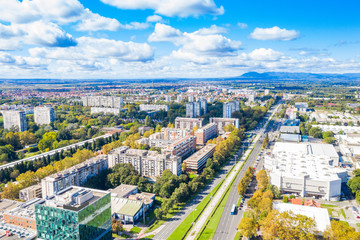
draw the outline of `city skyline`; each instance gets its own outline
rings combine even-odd
[[[334,1],[298,1],[294,2],[282,1],[271,2],[263,1],[242,2],[209,0],[175,1],[153,0],[149,1],[133,0],[107,0],[85,1],[71,0],[50,2],[42,0],[27,1],[9,0],[0,0],[3,7],[0,11],[0,75],[4,78],[117,78],[229,77],[240,75],[249,71],[265,72],[272,71],[288,72],[349,73],[357,72],[360,65],[359,34],[360,21],[356,18],[359,5],[356,1],[348,1],[340,6]]]

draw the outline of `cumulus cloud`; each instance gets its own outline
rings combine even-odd
[[[77,60],[107,58],[109,57],[118,59],[122,61],[147,61],[152,60],[154,52],[152,48],[148,44],[144,43],[125,42],[121,41],[112,40],[101,38],[102,39],[87,37],[81,37],[77,39],[78,45],[73,47],[52,49],[46,48],[40,48],[38,47],[29,49],[30,54],[32,57],[36,57],[52,59]]]
[[[151,42],[171,42],[180,47],[177,51],[173,51],[172,56],[186,60],[190,60],[191,59],[195,62],[199,62],[204,63],[206,59],[204,56],[221,56],[232,55],[236,54],[236,51],[240,49],[241,43],[240,41],[234,41],[225,37],[219,33],[226,32],[226,29],[214,25],[209,28],[203,28],[197,31],[191,33],[183,32],[170,26],[161,23],[157,23],[154,32],[149,36],[148,40]],[[203,55],[198,57],[194,57],[194,55]]]
[[[238,27],[242,29],[245,29],[249,26],[245,23],[238,22],[237,25]]]
[[[76,45],[76,42],[71,35],[67,33],[57,25],[51,22],[45,22],[39,19],[39,21],[22,24],[18,24],[4,25],[0,24],[0,49],[7,50],[14,50],[20,47],[20,43],[27,44],[37,44],[50,47],[65,47],[72,46]]]
[[[300,35],[298,31],[294,30],[292,30],[282,29],[277,26],[275,26],[271,28],[255,28],[255,29],[250,35],[251,38],[258,40],[277,40],[286,41],[293,40],[299,38]]]
[[[282,55],[283,57],[283,53],[276,51],[270,48],[267,49],[263,48],[253,50],[250,54],[249,52],[249,57],[254,60],[265,61],[274,61],[278,60]]]
[[[221,15],[225,12],[223,6],[217,7],[213,0],[157,0],[100,0],[104,3],[117,7],[121,9],[152,9],[158,14],[171,17],[177,16],[182,17],[196,16],[208,14],[215,15]]]
[[[152,16],[148,16],[146,20],[148,22],[162,22],[163,20],[161,16],[157,15],[150,15]]]

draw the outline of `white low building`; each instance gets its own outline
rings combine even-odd
[[[323,198],[326,200],[338,200],[341,194],[341,184],[347,180],[347,174],[346,170],[328,165],[331,161],[330,157],[287,153],[278,153],[265,157],[265,168],[270,171],[270,183],[280,188],[283,192],[300,194],[302,197],[309,196],[313,196]]]
[[[276,142],[273,149],[273,153],[282,152],[291,153],[295,153],[307,155],[322,156],[327,156],[333,160],[334,161],[330,164],[337,167],[339,164],[339,155],[338,155],[336,150],[333,145],[329,144],[315,143],[303,142],[299,143],[285,142]]]
[[[264,168],[270,172],[270,183],[282,189],[282,192],[299,194],[303,197],[308,196],[313,196],[325,199],[326,200],[338,200],[341,195],[341,183],[347,181],[347,173],[345,169],[335,167],[331,165],[334,161],[330,154],[328,155],[319,151],[320,147],[315,144],[315,147],[309,144],[291,143],[282,143],[276,142],[273,153],[265,156]],[[311,151],[312,147],[314,147],[315,151]]]
[[[306,216],[310,218],[313,218],[316,224],[316,229],[321,232],[324,232],[329,225],[330,227],[330,218],[328,212],[326,208],[321,208],[305,206],[292,204],[284,203],[273,203],[273,209],[275,209],[279,211],[280,212],[285,212],[290,211],[298,215],[302,215]]]

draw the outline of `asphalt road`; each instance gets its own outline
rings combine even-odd
[[[243,177],[248,167],[253,166],[256,160],[262,149],[262,143],[265,137],[266,132],[272,129],[274,121],[270,121],[268,126],[266,130],[262,134],[259,140],[256,144],[251,154],[248,159],[239,173],[232,187],[229,197],[227,201],[223,212],[218,226],[213,239],[215,240],[234,239],[237,231],[237,227],[242,217],[243,211],[237,212],[237,214],[233,215],[230,214],[232,205],[237,204],[239,197],[237,190],[237,186],[240,181]]]
[[[153,238],[153,239],[158,240],[164,240],[168,238],[171,234],[189,214],[192,214],[193,209],[202,201],[204,197],[208,195],[222,179],[224,179],[227,173],[231,168],[234,164],[235,162],[232,158],[231,162],[230,160],[221,171],[213,180],[210,184],[205,187],[203,191],[202,191],[179,212],[170,219],[163,224],[162,228]]]

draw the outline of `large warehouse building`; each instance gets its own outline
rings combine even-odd
[[[336,155],[338,163],[338,156],[332,145],[326,144],[315,144],[309,143],[305,144],[299,143],[287,143],[277,142],[272,153],[267,155],[266,154],[264,168],[270,172],[270,183],[282,189],[283,192],[288,193],[295,193],[304,197],[307,196],[313,196],[329,200],[338,200],[341,195],[341,183],[347,181],[347,173],[344,169],[333,166],[336,161]]]

